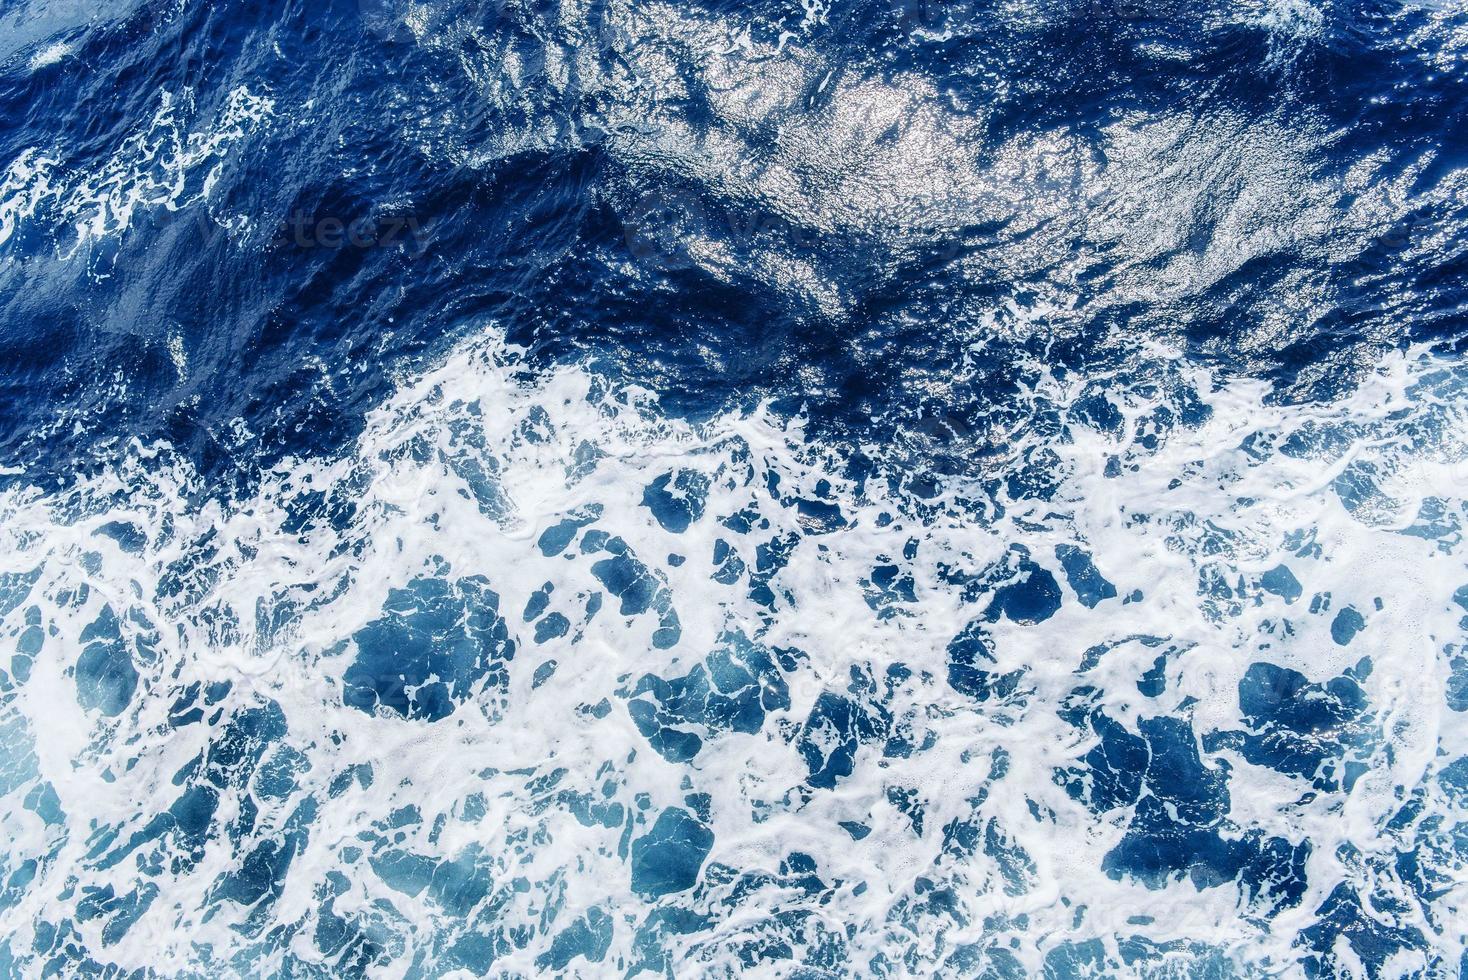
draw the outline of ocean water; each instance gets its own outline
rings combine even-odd
[[[1468,971],[1468,363],[1468,8],[1460,3],[1183,0],[2,0],[0,31],[0,975],[22,977],[1458,977]]]

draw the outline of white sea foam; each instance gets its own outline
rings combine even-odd
[[[30,71],[34,71],[58,63],[72,53],[73,49],[71,45],[65,42],[57,42],[49,45],[34,54],[29,64]]]
[[[1401,889],[1402,882],[1351,862],[1401,846],[1385,826],[1414,790],[1450,825],[1455,812],[1432,781],[1437,768],[1468,751],[1463,727],[1444,704],[1450,645],[1463,642],[1451,596],[1466,581],[1461,544],[1463,402],[1450,370],[1419,352],[1393,358],[1338,404],[1272,405],[1262,384],[1216,381],[1155,351],[1152,376],[1195,389],[1213,412],[1200,426],[1156,430],[1165,387],[1142,381],[1107,392],[1126,420],[1118,434],[1074,423],[1051,446],[1060,488],[1051,500],[1006,494],[986,471],[948,480],[935,500],[899,492],[907,462],[887,458],[860,484],[837,454],[765,408],[695,426],[663,415],[649,394],[572,365],[531,377],[492,331],[402,387],[374,413],[350,455],[282,463],[249,500],[221,500],[165,446],[136,446],[129,463],[60,495],[16,487],[0,495],[1,557],[10,644],[38,625],[42,644],[5,705],[12,771],[3,800],[9,875],[30,858],[37,872],[0,917],[16,951],[46,945],[40,930],[69,917],[93,958],[166,972],[347,962],[317,944],[330,915],[349,920],[385,952],[381,976],[406,976],[416,954],[451,968],[450,939],[474,928],[519,939],[496,946],[495,972],[533,974],[567,924],[594,907],[611,917],[608,953],[567,967],[589,977],[639,961],[633,935],[651,905],[631,890],[623,834],[643,835],[659,812],[706,792],[714,841],[697,898],[667,896],[710,917],[705,928],[660,939],[679,975],[738,971],[742,945],[780,937],[838,935],[852,970],[908,954],[907,972],[929,974],[965,944],[1001,944],[1033,976],[1063,943],[1134,936],[1204,943],[1246,971],[1299,973],[1296,936],[1341,881]],[[1268,927],[1248,915],[1236,883],[1200,890],[1184,879],[1155,890],[1102,871],[1103,857],[1123,839],[1130,810],[1097,815],[1059,784],[1097,740],[1056,713],[1079,686],[1093,687],[1106,714],[1133,731],[1144,717],[1188,717],[1196,734],[1240,729],[1239,683],[1250,663],[1266,660],[1324,683],[1366,657],[1374,751],[1351,792],[1311,792],[1307,781],[1247,762],[1230,747],[1204,754],[1209,766],[1228,763],[1232,825],[1312,843],[1305,898]],[[355,637],[416,579],[485,576],[517,648],[503,693],[490,687],[438,723],[365,713],[342,701]],[[732,631],[801,656],[784,671],[790,698],[753,732],[701,730],[703,749],[686,765],[663,759],[629,718],[627,702],[642,675],[684,676]],[[1057,575],[1055,545],[1082,544],[1120,594],[1088,610],[1066,584],[1060,611],[1039,624],[988,623],[999,671],[1023,671],[1019,696],[980,703],[949,686],[947,645],[990,601],[964,596],[963,576],[988,569],[1016,543]],[[277,702],[289,731],[222,799],[198,862],[170,867],[171,844],[150,840],[108,868],[104,859],[181,793],[170,781],[245,708]],[[871,738],[833,789],[812,789],[802,741],[828,752],[842,736],[826,722],[804,727],[823,694],[843,695],[859,674],[882,686],[893,663],[912,671],[878,699],[915,750],[891,755]],[[584,544],[595,530],[619,537],[670,597],[682,628],[677,644],[657,643],[658,614],[587,613],[605,552]],[[112,608],[140,679],[126,709],[112,719],[80,705],[74,672],[103,606]],[[447,861],[470,854],[492,897],[471,913],[447,909],[431,889],[388,886],[372,849]],[[317,808],[273,902],[245,907],[215,892],[262,843],[285,841],[307,798]],[[644,503],[644,489],[662,474],[687,470],[708,477],[707,505],[681,534],[666,529]],[[77,915],[94,887],[124,896],[151,879],[159,895],[125,935],[103,935],[114,914]],[[174,728],[169,705],[191,683],[233,682],[219,721]],[[1432,921],[1407,916],[1452,963],[1463,936],[1461,884],[1449,884]],[[1032,866],[1008,878],[1002,849],[947,850],[946,829],[967,821],[1022,849]],[[1159,649],[1123,644],[1082,671],[1087,649],[1138,635],[1166,638],[1165,692],[1147,697],[1136,683]],[[569,629],[540,643],[522,614],[544,583]],[[829,894],[808,897],[779,872],[793,851],[811,856]],[[573,816],[575,798],[621,803],[628,826],[588,824]],[[1362,612],[1366,628],[1348,648],[1331,639],[1333,615],[1348,605]],[[1043,372],[1031,397],[1063,407],[1078,400],[1075,386]],[[1341,479],[1365,471],[1381,500],[1347,511]],[[1295,600],[1261,589],[1261,575],[1283,562],[1304,588]],[[563,552],[541,550],[540,535],[569,516],[586,525]],[[790,544],[762,602],[750,586],[777,539]],[[713,867],[768,873],[731,902]],[[49,783],[65,817],[51,826],[22,800]],[[721,538],[746,571],[719,582],[710,561]],[[911,578],[912,602],[873,573],[882,565]],[[841,520],[815,523],[800,500],[836,503]],[[1411,529],[1436,498],[1443,533]],[[290,943],[253,943],[272,923],[292,926]],[[798,931],[772,920],[775,910],[815,913]],[[334,795],[327,789],[356,765],[373,773]],[[1238,585],[1223,599],[1203,587],[1213,579]],[[408,805],[422,818],[381,831]],[[951,912],[924,903],[947,885]],[[901,800],[921,801],[921,832]],[[1039,438],[1018,433],[1015,458]],[[871,830],[853,841],[842,820]],[[1009,775],[990,772],[1002,749]],[[1154,450],[1134,441],[1156,429]]]
[[[0,245],[4,245],[15,233],[20,223],[34,216],[41,203],[59,192],[51,184],[57,162],[31,148],[24,151],[9,164],[0,185]]]
[[[157,107],[149,121],[123,139],[107,162],[90,171],[65,171],[60,162],[38,148],[25,149],[9,165],[0,184],[0,246],[10,240],[25,223],[34,223],[63,257],[73,258],[104,238],[124,233],[140,212],[150,208],[178,209],[207,202],[218,178],[218,166],[232,148],[271,122],[275,100],[242,85],[233,90],[215,119],[199,120],[192,91],[159,91]],[[244,218],[222,214],[220,224],[236,230]],[[106,276],[110,267],[100,259],[91,266],[94,273]]]

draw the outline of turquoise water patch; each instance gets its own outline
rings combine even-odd
[[[418,579],[403,589],[393,589],[383,609],[384,615],[353,635],[356,657],[343,676],[345,702],[369,714],[381,709],[409,719],[435,721],[448,717],[461,703],[486,688],[503,686],[507,680],[506,665],[514,658],[515,646],[499,613],[499,598],[483,577],[475,576],[451,582],[443,579]]]

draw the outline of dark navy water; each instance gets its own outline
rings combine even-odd
[[[1386,351],[1416,339],[1453,345],[1463,334],[1455,236],[1461,202],[1430,193],[1462,165],[1465,102],[1451,10],[1385,4],[1300,9],[1099,2],[1017,9],[882,2],[831,9],[822,25],[781,4],[696,5],[682,15],[707,30],[748,30],[770,42],[787,30],[831,78],[897,88],[909,75],[942,110],[971,173],[932,173],[936,158],[915,159],[890,213],[861,214],[865,190],[891,173],[860,168],[902,141],[901,102],[854,99],[842,168],[828,174],[782,131],[832,109],[832,82],[793,81],[770,112],[730,122],[698,79],[646,80],[622,49],[654,44],[701,70],[719,56],[676,29],[621,22],[619,10],[591,4],[581,20],[557,7],[488,2],[431,6],[417,37],[391,3],[16,5],[1,99],[5,158],[36,152],[74,180],[114,168],[105,196],[85,204],[47,196],[12,230],[5,262],[5,456],[60,478],[109,439],[166,437],[211,473],[287,453],[340,451],[401,365],[417,363],[495,318],[536,364],[593,354],[668,393],[670,406],[697,415],[762,396],[797,398],[837,426],[980,420],[1014,396],[1016,350],[1080,372],[1117,363],[1119,342],[1170,341],[1200,362],[1269,379],[1283,399],[1327,398]],[[967,339],[933,322],[972,319],[1008,297],[1034,308],[1059,282],[1073,308],[1047,318],[1043,336],[999,339],[975,384],[922,398],[912,392],[951,374]],[[273,117],[190,168],[171,160],[183,141],[204,139],[242,87],[274,101]],[[1147,124],[1166,133],[1141,171],[1110,159],[1106,129]],[[677,236],[695,227],[728,251],[714,270],[699,267]],[[801,262],[831,297],[769,278],[768,266]],[[261,442],[242,455],[224,433],[241,418]],[[786,166],[793,175],[778,191],[739,185]],[[1046,143],[1014,172],[1004,166],[1007,146]],[[189,351],[189,377],[180,380],[166,350],[172,336]],[[658,154],[664,113],[687,156]],[[739,160],[698,167],[712,138]],[[28,63],[54,43],[69,53],[35,70]],[[1405,199],[1378,214],[1369,198],[1393,189]],[[171,126],[155,124],[165,92],[176,101]],[[125,393],[97,382],[122,371]]]
[[[1454,977],[1467,965],[1463,883],[1468,853],[1468,572],[1464,559],[1468,285],[1468,7],[1444,3],[822,0],[738,3],[538,0],[5,0],[0,12],[0,770],[0,971],[18,976],[1169,976]]]

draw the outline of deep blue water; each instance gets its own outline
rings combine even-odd
[[[525,976],[1458,976],[1468,960],[1467,564],[1468,385],[1468,7],[1439,3],[822,0],[733,3],[523,0],[6,0],[0,11],[0,737],[0,971],[19,976]]]

